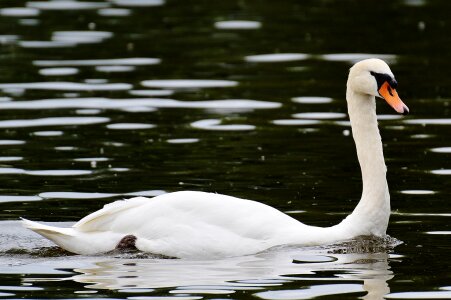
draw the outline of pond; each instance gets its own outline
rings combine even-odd
[[[451,298],[449,197],[451,189],[451,80],[448,71],[451,67],[450,2],[442,0],[356,1],[179,1],[175,0],[19,1],[5,0],[0,3],[0,276],[0,297],[7,299],[68,298],[153,299],[346,299],[424,299]],[[372,56],[387,60],[399,83],[398,92],[410,109],[410,116],[398,116],[388,105],[378,100],[378,112],[392,202],[388,241],[362,240],[340,246],[308,248],[285,247],[247,256],[213,260],[164,259],[143,254],[69,255],[41,237],[21,227],[19,217],[67,226],[110,202],[139,195],[150,197],[173,191],[188,190],[214,192],[258,201],[272,206],[309,225],[330,226],[337,223],[353,210],[361,194],[361,177],[347,115],[345,93],[348,70],[353,63]]]

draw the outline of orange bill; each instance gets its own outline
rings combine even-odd
[[[407,114],[409,113],[409,109],[408,108],[402,101],[399,97],[395,89],[394,89],[390,86],[388,82],[384,82],[379,90],[379,93],[393,109],[399,113],[403,114]]]

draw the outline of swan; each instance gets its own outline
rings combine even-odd
[[[126,200],[120,200],[106,205],[101,209],[84,217],[70,228],[53,227],[22,218],[23,225],[72,253],[87,255],[102,253],[117,249],[135,248],[141,251],[179,258],[218,258],[254,254],[275,246],[288,245],[312,246],[329,244],[354,238],[362,235],[385,236],[390,214],[390,199],[386,176],[386,168],[376,114],[376,97],[383,98],[397,113],[406,114],[410,111],[396,93],[397,82],[388,65],[380,59],[371,58],[358,62],[350,68],[347,84],[346,96],[349,116],[361,171],[363,184],[361,199],[351,214],[336,225],[326,228],[306,225],[270,206],[257,202],[220,194],[192,191],[183,191],[164,194],[151,198],[137,197]]]

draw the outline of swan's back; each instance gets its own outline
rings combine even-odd
[[[259,239],[288,227],[298,226],[300,223],[294,219],[271,207],[261,203],[219,194],[187,191],[181,191],[162,195],[152,198],[138,197],[126,200],[117,201],[107,205],[102,209],[87,216],[74,225],[75,229],[85,232],[96,231],[110,231],[134,234],[139,234],[148,238],[160,238],[174,233],[174,231],[198,230],[200,234],[206,235],[205,227],[209,227],[211,231],[219,229],[251,238]]]

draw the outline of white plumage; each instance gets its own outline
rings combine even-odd
[[[331,227],[323,228],[305,225],[274,208],[258,202],[217,194],[189,191],[169,193],[152,198],[139,197],[114,202],[82,219],[70,228],[58,228],[23,219],[24,226],[51,240],[68,251],[80,254],[94,254],[114,250],[125,235],[136,236],[135,247],[142,251],[182,258],[208,258],[234,256],[256,253],[275,246],[284,245],[313,245],[326,244],[353,238],[360,235],[385,235],[390,213],[390,201],[386,177],[386,171],[375,111],[375,96],[384,96],[388,103],[398,111],[404,113],[409,111],[399,98],[391,99],[385,91],[380,78],[394,78],[389,68],[382,60],[370,59],[359,62],[350,70],[347,93],[348,108],[359,160],[362,170],[363,190],[361,200],[353,212],[339,224]]]

